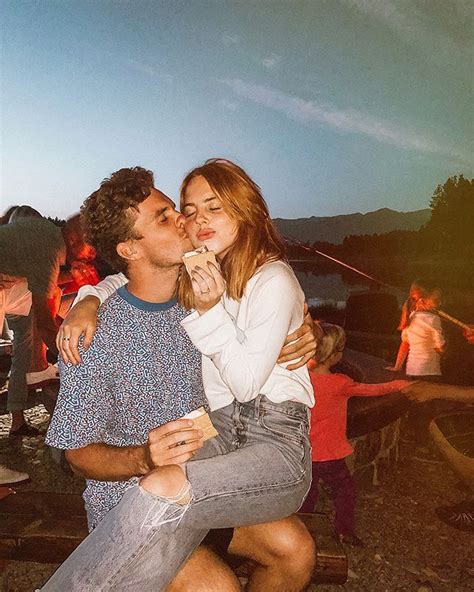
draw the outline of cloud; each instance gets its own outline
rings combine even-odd
[[[277,68],[281,62],[282,61],[282,57],[277,54],[273,53],[270,54],[270,55],[262,59],[262,65],[266,68],[271,70]]]
[[[230,88],[235,94],[246,99],[283,114],[289,119],[305,123],[317,123],[336,130],[342,133],[351,133],[363,135],[379,142],[391,145],[400,149],[415,151],[426,154],[441,154],[465,162],[470,162],[469,158],[453,149],[441,145],[432,139],[421,134],[392,123],[352,109],[342,110],[330,105],[289,95],[270,87],[254,84],[250,84],[240,79],[222,79],[218,81]]]
[[[174,80],[173,76],[165,72],[160,68],[154,65],[143,63],[133,59],[128,59],[127,63],[129,67],[145,75],[150,78],[159,78],[167,82],[171,82]]]
[[[229,46],[236,45],[240,43],[240,38],[238,35],[234,35],[226,33],[224,33],[221,38],[224,45]]]
[[[227,100],[228,99],[223,99],[219,101],[222,106],[223,106],[230,111],[234,112],[238,109],[238,105],[236,102]]]
[[[454,38],[439,29],[433,30],[430,20],[432,11],[430,3],[420,3],[417,8],[415,3],[408,3],[402,0],[342,0],[363,14],[382,23],[400,37],[411,44],[415,44],[421,51],[437,61],[446,60],[454,53],[458,56],[460,52],[466,52],[471,55],[471,48],[463,45],[463,35],[458,35]],[[469,9],[468,3],[461,0],[451,0],[453,9],[465,17]],[[464,22],[458,21],[461,27]]]

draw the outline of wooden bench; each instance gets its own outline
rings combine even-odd
[[[62,563],[87,535],[86,519],[82,498],[78,495],[28,491],[20,491],[0,499],[0,559],[46,563]],[[317,549],[317,561],[312,581],[316,583],[344,583],[347,578],[347,557],[338,540],[326,515],[322,514],[301,514],[300,516],[315,540]],[[251,566],[243,564],[238,567],[239,575]]]

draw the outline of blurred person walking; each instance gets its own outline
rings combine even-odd
[[[44,218],[38,212],[28,206],[21,206],[10,212],[8,223],[0,226],[0,273],[3,278],[4,304],[2,314],[9,314],[8,323],[14,334],[13,338],[12,361],[7,402],[7,408],[12,414],[11,436],[37,435],[37,430],[25,422],[24,414],[27,404],[28,384],[35,384],[56,378],[56,367],[47,365],[42,372],[29,372],[33,356],[33,335],[34,317],[41,339],[45,343],[53,357],[57,357],[58,353],[55,340],[58,329],[49,300],[56,295],[61,264],[93,255],[93,249],[85,244],[78,216],[71,217],[62,229]],[[11,301],[21,283],[21,310],[15,309]],[[7,299],[5,290],[14,289]],[[8,276],[13,276],[13,280],[8,281]]]

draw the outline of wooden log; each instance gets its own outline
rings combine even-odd
[[[0,559],[49,563],[62,563],[88,534],[83,499],[78,495],[43,492],[25,491],[9,495],[0,500]],[[343,584],[347,578],[347,557],[333,530],[331,523],[325,514],[299,514],[301,518],[316,542],[317,560],[312,582]],[[252,563],[229,555],[229,563],[239,574],[244,575],[252,570]]]
[[[84,539],[88,532],[83,501],[79,495],[62,494],[45,492],[25,491],[9,495],[0,501],[0,558],[21,561],[31,561],[49,563],[61,563],[80,543]]]
[[[435,418],[430,422],[429,431],[432,439],[451,467],[461,478],[471,491],[474,492],[474,410],[468,410],[460,412],[455,412]]]
[[[74,494],[66,494],[50,492],[19,491],[14,494],[7,497],[0,505],[0,516],[7,514],[20,515],[51,516],[58,518],[80,517],[85,521],[85,511],[83,499],[80,495]]]
[[[332,525],[327,515],[320,513],[313,514],[300,514],[298,515],[305,524],[316,543],[317,554],[315,569],[312,580],[313,583],[328,583],[343,584],[347,581],[348,565],[347,556],[342,546],[337,538]]]

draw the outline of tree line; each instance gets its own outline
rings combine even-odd
[[[429,221],[417,231],[397,230],[382,234],[362,235],[352,235],[345,237],[341,245],[318,241],[307,245],[333,256],[353,260],[364,258],[388,258],[405,260],[418,259],[436,259],[465,261],[474,267],[474,179],[467,179],[462,175],[450,177],[443,185],[438,185],[430,201],[431,216]],[[308,253],[299,247],[289,246],[289,257],[300,257]]]

